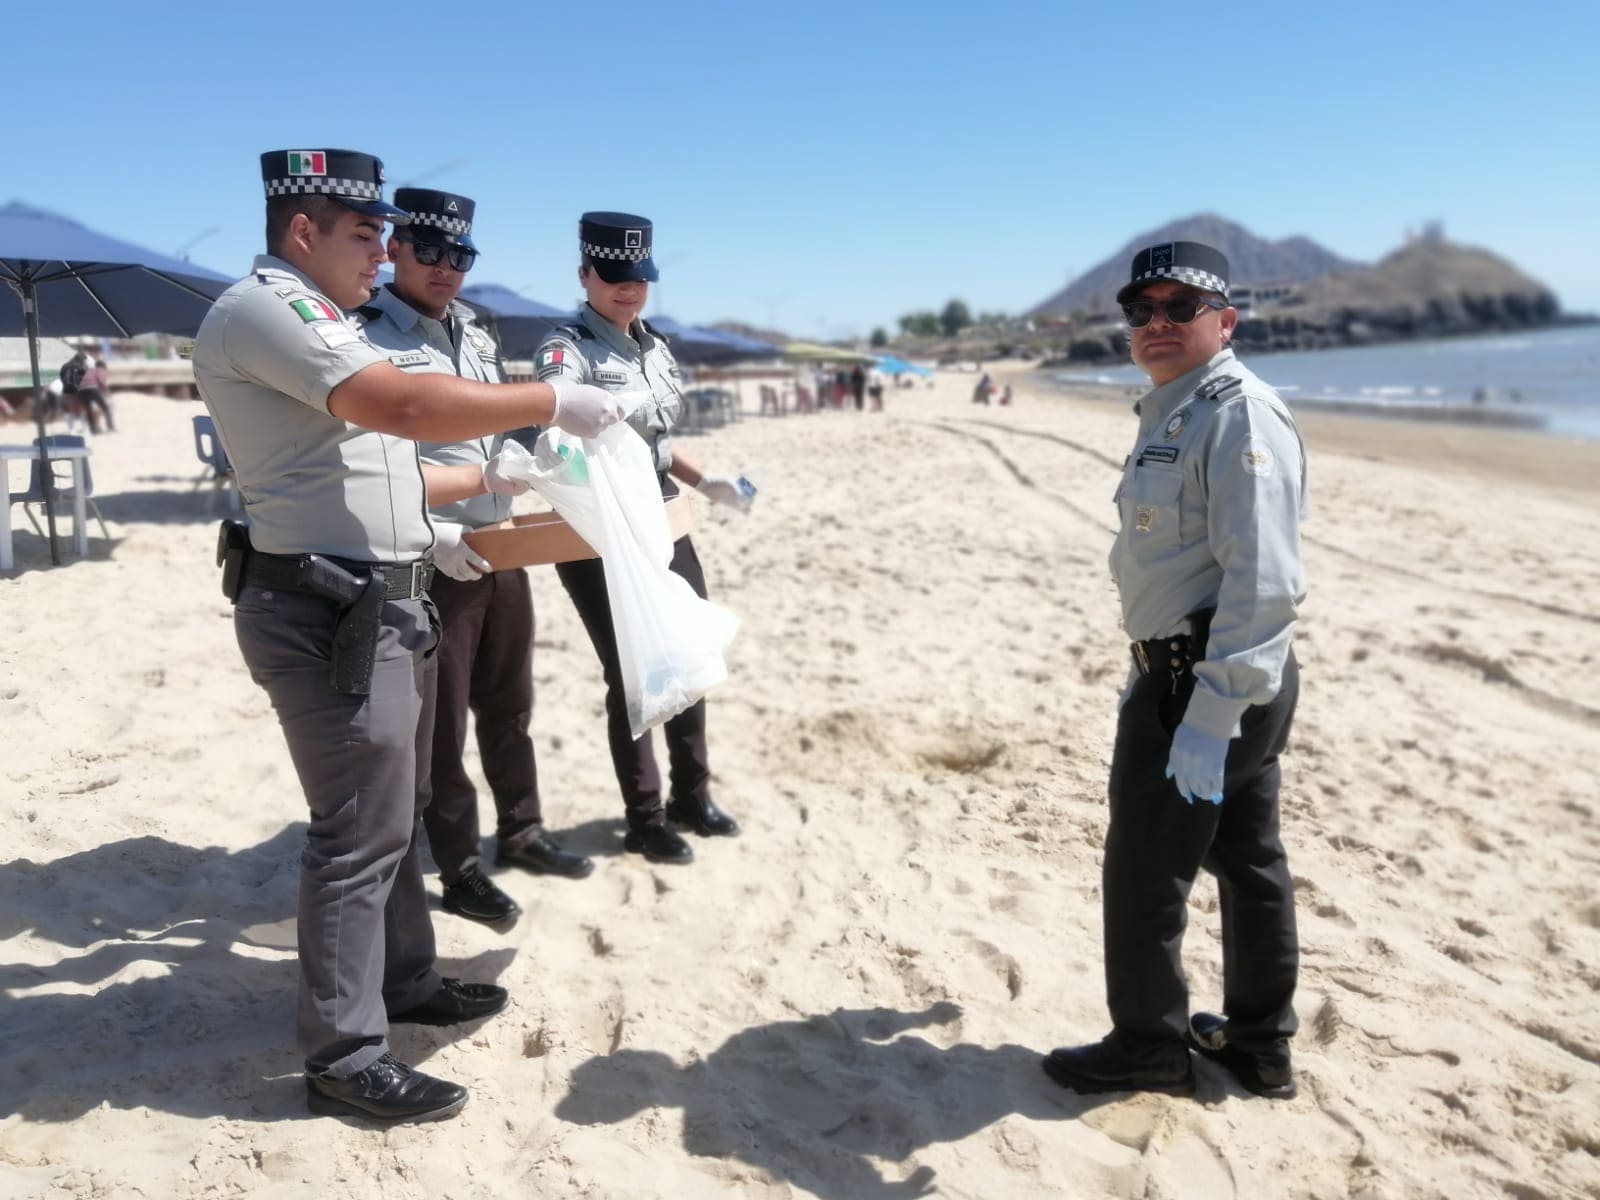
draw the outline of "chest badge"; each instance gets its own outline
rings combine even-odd
[[[1135,512],[1135,531],[1139,533],[1147,533],[1151,532],[1156,512],[1155,506],[1137,505]]]
[[[1167,423],[1164,432],[1164,440],[1171,441],[1177,438],[1185,426],[1188,414],[1186,409],[1174,413]]]

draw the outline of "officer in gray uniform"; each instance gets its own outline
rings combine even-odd
[[[463,760],[470,711],[475,721],[482,766],[497,809],[497,862],[575,878],[591,873],[592,860],[563,850],[544,830],[532,738],[534,613],[527,574],[519,568],[496,572],[461,539],[464,531],[497,524],[511,516],[512,496],[527,490],[527,483],[501,476],[495,468],[506,435],[496,433],[459,442],[422,444],[423,462],[482,469],[489,492],[431,509],[439,570],[429,590],[442,619],[431,777],[418,775],[424,826],[444,885],[443,908],[467,918],[492,923],[508,921],[520,912],[515,902],[483,873],[476,792]],[[471,236],[476,203],[468,197],[432,189],[400,188],[394,200],[410,214],[410,223],[392,236],[389,247],[395,278],[353,315],[368,339],[404,371],[449,373],[488,382],[505,381],[495,341],[474,323],[472,310],[456,298],[479,252]]]
[[[651,256],[653,228],[649,220],[624,212],[587,212],[579,222],[581,261],[578,274],[588,300],[571,323],[556,328],[538,349],[537,379],[584,381],[621,393],[648,392],[651,398],[625,419],[652,448],[664,498],[679,494],[675,479],[697,489],[711,500],[747,511],[753,493],[730,477],[707,475],[676,447],[670,435],[682,416],[684,386],[666,339],[641,318],[651,283],[660,277]],[[632,735],[601,560],[593,559],[556,564],[557,573],[575,605],[602,661],[607,689],[608,737],[615,771],[626,807],[625,849],[662,864],[692,862],[693,851],[672,826],[679,823],[702,836],[736,836],[739,825],[711,800],[703,699],[664,724],[672,794],[664,807],[650,733],[636,741]],[[689,536],[676,541],[670,567],[705,598],[704,574]]]
[[[1299,541],[1307,494],[1305,453],[1289,409],[1228,347],[1238,314],[1227,302],[1228,263],[1212,246],[1182,241],[1149,247],[1134,257],[1131,282],[1117,294],[1129,326],[1132,357],[1157,386],[1138,402],[1139,434],[1116,495],[1121,525],[1110,558],[1134,661],[1120,711],[1109,786],[1110,811],[1103,872],[1105,962],[1112,1032],[1099,1043],[1052,1051],[1043,1065],[1054,1080],[1080,1093],[1144,1089],[1185,1095],[1195,1088],[1190,1049],[1216,1062],[1255,1094],[1283,1099],[1296,1093],[1288,1042],[1298,1026],[1293,1008],[1298,948],[1291,877],[1279,831],[1279,758],[1288,738],[1299,690],[1291,634],[1305,590]],[[1225,1016],[1190,1011],[1180,952],[1189,891],[1202,865],[1218,879],[1223,937]]]
[[[621,416],[616,400],[597,388],[477,383],[441,375],[410,375],[387,361],[345,318],[341,309],[365,303],[384,259],[383,225],[407,216],[382,200],[382,163],[365,153],[328,149],[272,151],[260,157],[267,199],[267,254],[214,304],[198,334],[193,358],[197,383],[235,469],[249,527],[226,522],[219,552],[243,658],[279,717],[310,811],[298,904],[299,986],[297,1030],[312,1108],[392,1120],[419,1120],[451,1115],[467,1101],[465,1088],[412,1070],[388,1051],[388,1026],[394,1022],[450,1024],[492,1014],[508,1002],[503,988],[441,978],[434,968],[434,942],[416,846],[416,771],[426,769],[431,738],[436,613],[425,593],[433,568],[428,507],[484,491],[484,472],[472,466],[422,467],[415,440],[451,441],[544,421],[592,437]]]

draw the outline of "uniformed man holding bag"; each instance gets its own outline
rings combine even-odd
[[[1299,531],[1306,500],[1306,457],[1289,409],[1228,347],[1238,314],[1227,302],[1228,264],[1221,252],[1203,244],[1180,241],[1146,248],[1134,258],[1131,282],[1117,294],[1130,330],[1132,357],[1157,386],[1138,402],[1139,434],[1117,494],[1121,526],[1110,557],[1134,661],[1119,716],[1109,787],[1109,820],[1103,867],[1105,965],[1112,1032],[1098,1043],[1052,1051],[1043,1066],[1054,1080],[1079,1092],[1142,1090],[1187,1094],[1195,1088],[1190,1049],[1218,1063],[1252,1093],[1281,1099],[1296,1093],[1288,1043],[1297,1026],[1293,1005],[1298,959],[1293,887],[1279,828],[1279,758],[1288,737],[1299,689],[1291,634],[1304,593]],[[1188,894],[1200,866],[1217,876],[1223,936],[1224,1015],[1190,1011],[1180,954]]]
[[[626,421],[652,447],[664,498],[678,495],[677,479],[713,501],[747,511],[755,491],[741,479],[705,474],[675,445],[670,433],[682,418],[683,388],[679,370],[666,341],[641,318],[651,283],[660,277],[651,255],[654,228],[649,220],[622,212],[587,212],[580,218],[580,281],[588,299],[573,322],[555,329],[536,354],[538,380],[592,383],[619,393],[648,393],[649,399],[627,415]],[[608,740],[626,811],[625,849],[655,862],[684,864],[693,860],[693,850],[674,828],[676,823],[702,836],[734,836],[739,825],[711,799],[704,699],[667,721],[663,727],[669,758],[670,797],[665,806],[650,733],[636,741],[632,736],[602,561],[593,559],[556,564],[558,576],[574,602],[602,662],[607,689]],[[687,580],[701,599],[706,597],[704,574],[689,536],[676,540],[670,569]]]
[[[416,844],[416,771],[428,769],[438,619],[425,593],[433,568],[428,506],[482,493],[486,471],[473,465],[422,468],[415,441],[449,442],[544,421],[592,437],[620,416],[615,399],[595,387],[487,384],[440,374],[410,374],[388,362],[344,317],[342,310],[366,303],[384,258],[383,225],[408,218],[383,200],[381,162],[349,150],[278,150],[260,156],[267,199],[267,253],[213,305],[196,338],[196,381],[235,469],[249,534],[224,526],[224,589],[235,602],[235,628],[245,663],[273,702],[310,810],[298,905],[299,991],[297,1029],[310,1105],[316,1109],[398,1121],[447,1117],[466,1104],[466,1089],[411,1069],[389,1052],[388,1026],[395,1022],[450,1024],[492,1014],[508,1001],[503,988],[440,978]]]
[[[512,497],[527,490],[527,483],[503,476],[493,467],[506,437],[495,433],[458,442],[422,444],[423,463],[474,466],[483,472],[488,492],[431,509],[439,571],[429,589],[442,621],[431,775],[418,774],[423,821],[443,885],[443,908],[464,917],[492,924],[509,921],[520,912],[518,905],[484,873],[475,789],[463,761],[470,712],[475,724],[482,765],[497,811],[497,863],[578,878],[592,872],[592,859],[563,850],[544,829],[532,737],[534,613],[528,577],[522,568],[494,572],[462,539],[466,531],[503,522],[511,513]],[[505,381],[496,344],[457,296],[479,253],[471,234],[476,202],[466,196],[425,188],[399,188],[394,201],[410,214],[410,223],[394,233],[388,245],[395,278],[353,315],[369,340],[405,371],[453,374],[487,382]]]

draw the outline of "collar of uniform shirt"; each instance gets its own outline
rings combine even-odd
[[[636,340],[631,333],[612,323],[586,302],[582,313],[587,324],[599,337],[614,349],[636,356],[642,355],[654,345],[654,340],[644,327],[641,319],[639,329],[640,335]]]
[[[401,331],[407,331],[424,319],[430,320],[397,294],[390,283],[374,292],[368,304],[381,310]],[[473,316],[472,310],[459,300],[452,300],[447,307],[444,320],[433,322],[443,330],[445,342],[454,345],[453,338],[459,338],[461,329],[470,322]]]
[[[319,287],[294,265],[283,259],[267,254],[262,254],[255,257],[252,266],[252,273],[267,269],[287,273],[301,282],[307,290],[317,295],[322,295]]]
[[[1225,347],[1204,364],[1179,377],[1153,389],[1140,398],[1133,406],[1135,412],[1140,416],[1142,428],[1164,421],[1207,377],[1222,367],[1237,361],[1233,351]]]

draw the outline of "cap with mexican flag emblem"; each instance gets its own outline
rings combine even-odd
[[[360,213],[399,225],[409,223],[410,217],[405,210],[382,200],[383,169],[381,160],[363,153],[340,149],[270,150],[260,156],[262,175],[267,197],[303,194],[324,195]]]

